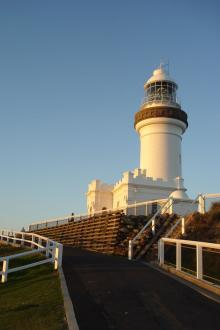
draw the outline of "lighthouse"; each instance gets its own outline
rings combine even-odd
[[[178,85],[170,76],[164,65],[160,65],[160,67],[153,71],[153,75],[147,81],[144,86],[144,100],[140,109],[135,115],[135,121],[134,126],[140,137],[140,168],[146,171],[148,176],[155,179],[160,178],[169,182],[172,186],[176,180],[178,188],[182,187],[182,159],[181,150],[182,136],[188,126],[187,116],[186,112],[182,110],[177,98],[177,93]],[[182,193],[183,197],[187,196]]]
[[[160,204],[160,200],[172,197],[177,200],[181,201],[181,212],[192,202],[187,195],[182,174],[182,156],[181,151],[182,137],[188,126],[188,122],[187,113],[182,109],[177,97],[178,84],[170,76],[169,71],[164,65],[160,65],[154,72],[144,85],[144,99],[138,111],[135,115],[134,123],[134,127],[139,136],[140,142],[140,166],[130,171],[124,172],[120,180],[113,184],[107,184],[99,180],[93,180],[89,185],[87,195],[87,207],[89,214],[102,209],[118,208],[137,203],[152,201],[152,205],[156,203]],[[153,212],[150,208],[149,212]]]

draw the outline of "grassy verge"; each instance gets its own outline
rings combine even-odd
[[[0,257],[6,256],[18,253],[22,253],[23,252],[28,250],[24,247],[25,248],[16,247],[11,245],[1,244],[0,242]]]
[[[15,329],[16,330],[40,330],[60,330],[67,329],[64,312],[62,293],[61,292],[58,272],[53,270],[53,265],[49,264],[46,264],[8,275],[8,282],[4,284],[0,284],[0,329],[9,330]],[[29,256],[17,259],[11,266],[17,266],[42,259],[42,255],[37,255],[33,257]],[[21,252],[21,249],[4,246],[0,246],[0,256]]]

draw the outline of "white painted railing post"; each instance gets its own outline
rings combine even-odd
[[[25,245],[24,244],[24,233],[21,234],[21,239],[22,239],[20,243],[21,246]]]
[[[158,243],[158,250],[157,248],[158,252],[157,256],[158,258],[158,262],[160,262],[160,241],[159,239],[157,245]]]
[[[181,243],[177,242],[176,245],[176,270],[181,271]]]
[[[132,240],[129,240],[128,255],[128,260],[132,260],[133,256],[133,244]]]
[[[60,268],[62,265],[63,250],[63,245],[61,244],[59,244],[59,251],[58,264]]]
[[[169,214],[175,213],[172,211],[174,211],[173,208],[173,204],[174,202],[173,197],[170,197],[169,200],[170,200],[169,205]]]
[[[32,234],[31,241],[32,242],[34,242],[35,240],[34,234],[33,236]],[[32,243],[31,244],[31,248],[34,248],[36,246]]]
[[[164,263],[164,241],[161,239],[160,238],[159,245],[159,254],[160,258],[159,256],[160,265],[163,265]]]
[[[16,234],[14,232],[13,234],[13,244],[16,244],[16,240],[15,237],[16,239]]]
[[[9,261],[6,257],[3,261],[2,276],[1,282],[3,283],[7,282],[7,278],[8,266]]]
[[[198,198],[199,205],[198,206],[198,212],[202,213],[203,214],[206,212],[205,207],[205,198],[204,196],[200,194]]]
[[[197,279],[198,279],[202,280],[203,278],[203,262],[202,249],[202,245],[201,247],[198,243],[196,247],[196,252],[197,268]]]
[[[155,235],[155,219],[152,219],[152,225],[151,226],[152,230],[152,234]]]
[[[185,233],[185,219],[186,218],[182,217],[181,222],[181,232],[183,236]]]
[[[61,268],[62,262],[62,254],[63,248],[62,244],[57,244],[55,248],[54,259],[54,269],[57,270],[60,266]]]
[[[42,239],[40,237],[38,240],[38,244],[41,246],[38,246],[38,249],[40,249],[42,245]]]
[[[46,250],[47,248],[46,253],[46,257],[50,256],[49,255],[49,250],[50,244],[48,240],[46,242]]]

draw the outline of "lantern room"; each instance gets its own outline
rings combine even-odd
[[[144,106],[155,106],[155,104],[160,104],[167,105],[180,108],[180,106],[177,99],[177,92],[178,86],[169,75],[168,70],[166,70],[164,66],[161,65],[158,69],[154,70],[152,77],[148,80],[144,86],[145,91],[144,100]]]

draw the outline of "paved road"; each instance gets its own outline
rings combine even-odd
[[[187,329],[211,330],[220,329],[220,304],[214,302],[160,272],[138,262],[130,262],[124,258],[104,255],[73,248],[65,247],[64,251],[63,268],[71,298],[73,302],[76,316],[80,330],[143,330],[147,329],[152,330],[163,329],[170,330]]]

